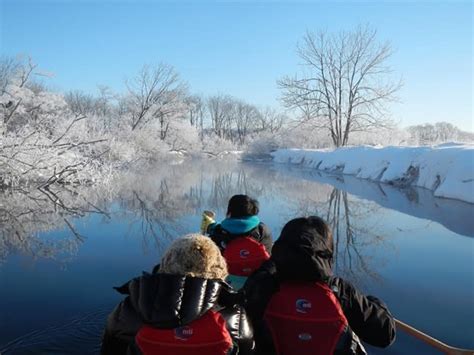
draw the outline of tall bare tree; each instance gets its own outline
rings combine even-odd
[[[376,38],[376,30],[365,27],[360,27],[353,31],[330,34],[324,32],[312,33],[308,31],[297,48],[297,53],[302,60],[305,69],[302,75],[282,78],[278,83],[283,92],[282,100],[287,107],[301,109],[307,118],[316,122],[317,128],[329,130],[333,142],[336,147],[347,145],[351,132],[369,130],[374,127],[387,126],[392,122],[387,117],[386,103],[395,99],[394,95],[401,86],[401,81],[394,82],[391,75],[392,71],[387,62],[393,52],[389,43],[379,43]]]
[[[226,132],[226,128],[230,126],[230,119],[231,113],[233,109],[233,98],[227,95],[218,95],[210,97],[207,101],[207,106],[211,122],[211,127],[215,134],[220,138],[228,138]]]
[[[258,131],[267,131],[273,134],[279,131],[283,126],[283,125],[289,121],[289,117],[282,113],[275,110],[275,109],[270,107],[266,107],[266,108],[260,111],[258,126]]]
[[[206,106],[204,101],[201,96],[196,95],[192,95],[185,98],[185,103],[187,107],[187,117],[191,125],[199,129],[199,135],[201,140],[203,139],[204,129],[204,119],[206,112]]]
[[[236,134],[232,135],[237,137],[232,140],[237,140],[240,144],[244,144],[248,134],[252,131],[256,130],[258,123],[261,123],[261,115],[258,109],[253,105],[238,100],[234,102],[234,112],[233,119],[235,126],[233,130]]]
[[[158,120],[162,129],[162,134],[161,138],[166,137],[168,117],[175,114],[181,104],[185,88],[178,75],[172,67],[164,64],[161,64],[154,67],[144,66],[137,76],[130,82],[127,83],[130,103],[132,107],[131,128],[133,130],[143,126],[152,121]]]

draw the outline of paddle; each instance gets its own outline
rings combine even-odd
[[[395,319],[398,328],[413,336],[422,341],[447,354],[452,355],[474,355],[474,350],[462,349],[450,346],[424,333],[401,321],[397,319]]]

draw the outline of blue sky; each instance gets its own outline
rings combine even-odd
[[[360,24],[369,24],[377,29],[380,41],[390,40],[396,51],[391,60],[392,68],[403,78],[404,86],[398,95],[402,103],[392,105],[393,116],[404,126],[425,122],[448,121],[466,130],[474,131],[472,112],[473,90],[472,50],[473,44],[473,7],[471,2],[446,1],[398,2],[323,1],[301,2],[216,1],[170,2],[148,1],[88,1],[0,0],[0,48],[2,54],[13,55],[21,53],[30,55],[40,67],[55,74],[50,83],[57,90],[79,89],[94,92],[98,84],[108,85],[118,91],[124,90],[124,78],[133,76],[142,65],[163,62],[173,65],[187,82],[193,92],[205,95],[228,93],[258,105],[279,105],[276,81],[281,76],[297,73],[299,61],[295,51],[296,44],[306,31],[351,29]]]

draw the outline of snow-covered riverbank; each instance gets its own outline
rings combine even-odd
[[[405,186],[418,186],[432,190],[437,197],[452,198],[474,203],[474,145],[445,144],[440,146],[430,147],[386,147],[380,148],[364,146],[356,147],[348,147],[330,150],[281,149],[271,153],[275,162],[297,164],[320,170],[356,176],[359,178],[391,184]]]

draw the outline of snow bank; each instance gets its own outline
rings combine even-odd
[[[380,148],[364,146],[354,147],[347,147],[331,150],[282,149],[272,152],[273,160],[278,163],[290,163],[325,171],[346,174],[365,179],[403,186],[418,186],[432,190],[437,197],[452,198],[474,203],[474,145],[445,144],[434,147],[386,147]]]

